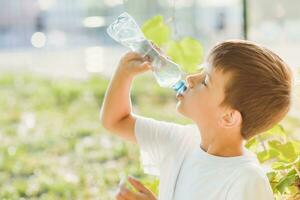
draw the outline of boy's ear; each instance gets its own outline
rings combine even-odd
[[[218,122],[221,127],[226,128],[231,128],[238,127],[240,126],[242,121],[242,117],[240,112],[236,110],[231,110],[223,114],[220,118]]]

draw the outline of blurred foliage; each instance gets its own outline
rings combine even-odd
[[[179,64],[180,68],[184,71],[188,73],[192,73],[196,71],[198,67],[203,61],[204,56],[203,47],[201,43],[195,39],[189,37],[185,37],[179,40],[173,40],[171,34],[171,30],[164,20],[163,16],[158,15],[151,18],[144,23],[142,27],[142,30],[146,37],[146,38],[150,40],[160,47],[166,50],[166,55],[170,57],[174,61]]]
[[[186,37],[179,41],[170,41],[167,47],[167,49],[166,54],[170,57],[177,63],[179,63],[182,68],[188,73],[194,73],[198,66],[203,60],[204,55],[202,46],[198,41],[194,39],[189,37]]]
[[[296,132],[294,129],[295,127],[299,127],[299,120],[292,124],[293,128],[288,131],[286,131],[282,124],[278,124],[269,130],[251,139],[247,142],[246,147],[255,152],[261,164],[266,164],[272,168],[267,174],[275,196],[275,200],[288,199],[298,199],[300,194],[300,141],[295,138]],[[296,121],[290,117],[287,117],[285,123],[287,127],[291,126],[291,123]]]
[[[146,38],[154,42],[156,45],[161,46],[167,43],[170,39],[171,35],[171,31],[170,29],[164,22],[163,16],[159,15],[157,15],[150,19],[145,22],[142,27],[142,30]]]
[[[132,175],[140,179],[148,186],[155,191],[158,181],[145,175],[140,167],[138,148],[130,143],[124,141],[105,131],[98,120],[100,107],[109,81],[103,77],[96,77],[92,76],[87,80],[74,80],[52,79],[23,74],[1,74],[0,79],[0,105],[1,109],[0,116],[0,199],[73,199],[112,199],[119,181],[122,174]],[[172,91],[160,88],[151,74],[146,73],[134,80],[132,97],[134,112],[146,116],[183,123],[191,123],[188,120],[178,115],[175,110],[176,99]]]

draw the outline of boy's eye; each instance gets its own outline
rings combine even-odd
[[[203,85],[206,86],[207,86],[206,79],[207,81],[207,76],[205,76],[202,82]]]

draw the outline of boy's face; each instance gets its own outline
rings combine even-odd
[[[178,112],[191,119],[199,124],[203,126],[207,126],[211,127],[216,126],[216,122],[223,113],[221,107],[218,105],[224,100],[224,87],[226,83],[229,78],[227,74],[223,74],[221,71],[217,71],[213,69],[210,65],[207,65],[202,72],[197,73],[186,76],[187,89],[182,96],[177,96],[178,102],[176,107],[177,107]]]

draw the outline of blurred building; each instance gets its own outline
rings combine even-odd
[[[171,27],[173,39],[180,39],[185,36],[191,36],[199,40],[203,45],[206,53],[217,42],[227,39],[243,38],[242,27],[243,23],[242,0],[121,0],[0,0],[0,70],[11,69],[18,71],[27,68],[32,71],[37,71],[49,75],[53,74],[80,77],[89,72],[98,72],[111,75],[118,59],[126,49],[114,41],[106,34],[106,28],[120,14],[125,11],[132,15],[141,26],[145,20],[155,15],[163,15],[167,24]],[[300,66],[299,60],[297,55],[300,50],[300,21],[298,9],[300,2],[296,0],[268,0],[264,1],[248,0],[249,28],[249,39],[266,45],[277,52],[293,66]]]
[[[1,4],[0,9],[0,47],[13,47],[19,45],[24,45],[29,44],[30,40],[26,40],[31,34],[33,30],[35,24],[35,20],[39,10],[35,0],[26,0],[18,1],[2,0],[0,3]]]
[[[8,48],[27,47],[31,45],[32,41],[32,37],[35,32],[41,32],[45,34],[45,39],[48,46],[61,44],[64,45],[80,45],[91,44],[100,42],[103,45],[112,42],[107,36],[105,30],[108,24],[112,22],[116,16],[125,11],[133,15],[140,24],[152,16],[159,14],[163,15],[170,24],[173,30],[175,39],[184,36],[192,36],[198,38],[203,41],[208,41],[230,37],[241,37],[241,6],[239,1],[234,0],[229,3],[206,3],[206,1],[194,0],[166,0],[162,1],[154,0],[104,0],[100,1],[90,0],[88,1],[80,0],[0,0],[0,48]]]
[[[57,35],[67,33],[74,33],[82,31],[82,19],[84,15],[84,8],[82,5],[82,1],[78,0],[39,0],[2,0],[0,3],[0,47],[11,48],[31,46],[31,37],[36,32],[43,32],[49,34],[54,33]]]

